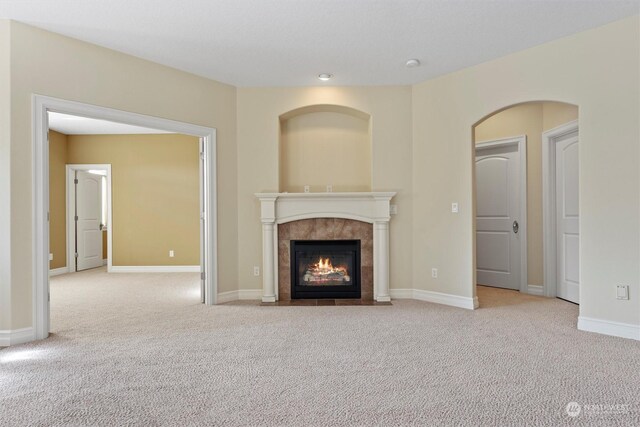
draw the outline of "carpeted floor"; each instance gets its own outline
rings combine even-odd
[[[485,288],[478,289],[482,309],[471,311],[416,301],[396,301],[390,306],[264,307],[255,302],[210,307],[199,304],[197,275],[191,274],[107,274],[102,269],[52,278],[52,327],[55,332],[48,340],[0,350],[0,426],[110,425],[181,426],[200,425],[254,426],[413,425],[640,425],[640,342],[576,331],[578,307],[564,301],[520,295],[516,292]],[[574,401],[581,405],[581,413],[573,418],[566,414],[567,403]]]

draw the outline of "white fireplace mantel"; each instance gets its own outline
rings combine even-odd
[[[278,298],[277,291],[278,253],[277,248],[278,242],[276,225],[292,221],[315,218],[343,218],[373,223],[373,252],[374,300],[381,302],[390,302],[389,287],[389,238],[390,200],[395,196],[396,192],[359,192],[337,193],[255,193],[261,204],[261,218],[263,234],[263,302],[275,302]]]

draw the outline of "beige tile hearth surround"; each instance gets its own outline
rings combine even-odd
[[[338,218],[315,218],[289,222],[278,225],[278,291],[279,301],[289,301],[291,297],[290,242],[294,240],[361,240],[360,277],[361,283],[361,300],[373,300],[373,228],[372,224],[354,220]]]

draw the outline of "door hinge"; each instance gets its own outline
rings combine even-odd
[[[206,277],[206,276],[205,272],[201,272],[201,280],[202,280],[204,281]]]
[[[50,303],[50,293],[48,293],[48,300]]]
[[[200,159],[203,160],[205,159],[205,155],[204,152],[200,152],[199,155],[200,155]]]
[[[74,184],[78,184],[78,182],[79,182],[77,178],[74,179]]]
[[[74,255],[75,258],[78,258],[78,254],[77,251]]]
[[[79,217],[76,215],[74,218],[75,221],[78,221]]]
[[[47,212],[47,221],[50,221],[50,212]]]

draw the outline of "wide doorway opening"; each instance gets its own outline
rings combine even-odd
[[[215,209],[215,130],[178,122],[45,97],[36,97],[34,124],[36,175],[34,186],[36,201],[34,215],[36,258],[34,281],[34,309],[37,338],[45,338],[51,329],[51,307],[82,310],[110,296],[116,304],[126,305],[136,300],[142,305],[161,300],[160,294],[165,290],[180,298],[197,303],[215,304],[217,299]],[[54,299],[65,294],[68,301],[51,305],[52,291]]]
[[[491,114],[473,126],[474,152],[474,173],[476,285],[500,288],[538,296],[558,297],[579,304],[579,161],[578,106],[557,102],[530,102],[509,107]]]

